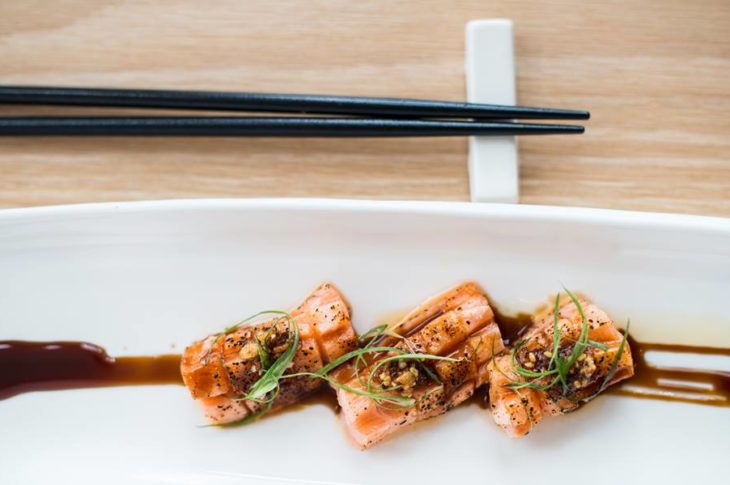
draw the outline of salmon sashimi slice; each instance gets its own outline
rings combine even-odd
[[[241,326],[228,333],[211,335],[185,348],[181,362],[182,377],[192,396],[202,404],[206,418],[215,424],[224,424],[241,420],[262,409],[262,404],[249,400],[240,400],[264,374],[264,359],[273,360],[287,349],[290,342],[290,321],[278,316],[272,319],[246,326]],[[358,339],[351,324],[348,306],[342,296],[333,285],[326,283],[317,288],[290,314],[298,329],[299,343],[287,373],[315,372],[333,360],[358,347]],[[298,401],[322,385],[324,381],[304,376],[281,380],[279,392],[271,404],[271,409],[279,408]],[[266,356],[259,355],[262,348],[266,348]]]
[[[486,382],[488,378],[487,366],[494,352],[501,352],[504,348],[499,329],[494,321],[494,314],[483,291],[475,283],[465,283],[428,300],[407,315],[390,330],[399,336],[387,336],[375,345],[380,346],[387,345],[410,353],[450,357],[452,361],[394,361],[377,368],[375,379],[383,389],[398,387],[397,393],[411,399],[413,404],[407,407],[396,407],[376,402],[370,397],[356,394],[335,386],[345,428],[355,443],[364,449],[375,444],[404,426],[442,414],[471,397],[478,386]],[[355,369],[353,363],[345,364],[331,375],[339,382],[355,390],[363,390],[370,371],[384,357],[397,354],[390,352],[371,360],[366,369]]]
[[[546,416],[556,416],[576,409],[609,386],[633,375],[634,370],[631,352],[623,336],[606,313],[584,297],[575,297],[581,308],[570,298],[561,294],[558,307],[559,355],[568,362],[582,333],[583,323],[582,310],[586,320],[588,341],[596,344],[578,347],[573,365],[568,368],[565,374],[565,387],[560,379],[556,382],[557,374],[539,376],[525,374],[530,373],[540,374],[556,367],[552,361],[555,338],[554,307],[544,309],[533,315],[531,326],[512,351],[496,357],[488,364],[490,405],[493,417],[497,424],[513,437],[524,436]]]

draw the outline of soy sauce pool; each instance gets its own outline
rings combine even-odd
[[[25,392],[115,386],[178,384],[183,384],[180,372],[180,355],[168,355],[125,357],[116,358],[109,356],[103,348],[91,343],[81,342],[50,342],[0,341],[0,399],[5,399]]]

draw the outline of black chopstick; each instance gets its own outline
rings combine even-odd
[[[11,104],[93,106],[202,110],[270,112],[351,115],[379,117],[457,118],[510,119],[587,119],[591,116],[588,111],[532,107],[526,107],[410,99],[288,94],[132,89],[71,88],[57,87],[0,86],[0,103]]]
[[[394,119],[303,117],[79,117],[1,117],[0,122],[0,136],[226,136],[331,137],[394,137],[417,136],[496,136],[526,135],[577,134],[584,132],[583,126],[551,124],[531,124],[500,122]]]

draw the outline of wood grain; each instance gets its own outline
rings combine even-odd
[[[153,2],[76,0],[53,1],[0,2],[0,83],[216,89],[322,93],[464,99],[464,24],[473,18],[508,17],[515,21],[520,103],[591,109],[586,135],[520,139],[522,203],[606,207],[730,216],[730,4],[727,0],[515,1],[304,1],[230,0],[203,2],[171,0]],[[397,199],[467,200],[466,139],[336,140],[210,139],[102,139],[0,138],[0,208],[78,202],[193,197],[313,196]],[[61,113],[52,109],[3,107],[0,114]]]

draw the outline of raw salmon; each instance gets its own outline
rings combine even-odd
[[[588,336],[590,340],[606,346],[605,350],[591,346],[585,348],[567,374],[567,390],[559,382],[545,390],[530,387],[516,388],[518,384],[529,380],[545,388],[555,377],[522,377],[514,369],[515,364],[531,372],[539,372],[549,369],[553,350],[554,334],[554,307],[537,312],[533,317],[533,324],[523,336],[514,357],[508,352],[492,360],[488,365],[490,406],[495,422],[511,436],[516,437],[525,435],[546,416],[555,416],[574,410],[608,386],[632,376],[634,371],[630,348],[625,344],[619,357],[619,351],[623,337],[607,314],[585,298],[579,297],[579,302],[585,315],[589,329]],[[581,334],[583,322],[577,306],[568,297],[561,297],[558,313],[560,334],[560,355],[566,358],[572,353],[575,343]]]
[[[350,436],[362,448],[368,448],[404,426],[442,414],[469,398],[477,387],[485,383],[488,378],[487,366],[494,352],[503,351],[503,345],[499,329],[494,321],[494,314],[483,291],[474,283],[465,283],[426,301],[403,318],[392,330],[402,338],[386,337],[375,345],[391,346],[413,353],[452,357],[456,361],[401,361],[388,363],[378,370],[377,380],[382,387],[399,386],[398,394],[413,399],[414,404],[408,408],[378,404],[369,397],[363,396],[338,388],[337,395],[343,421]],[[355,389],[364,389],[362,379],[376,363],[387,355],[382,355],[370,362],[368,369],[360,369],[360,379],[352,363],[343,365],[332,375],[341,383]],[[428,375],[424,366],[438,377],[438,382]]]
[[[215,424],[229,423],[243,419],[260,409],[262,405],[251,401],[236,400],[247,393],[264,372],[256,338],[267,346],[273,360],[289,347],[289,322],[279,317],[253,325],[242,326],[228,334],[214,334],[194,343],[185,349],[181,363],[181,375],[193,398],[201,402],[206,417]],[[332,360],[358,347],[358,339],[351,325],[349,309],[341,294],[330,283],[325,283],[314,290],[291,314],[299,330],[299,345],[288,373],[317,371]],[[323,384],[323,380],[304,377],[281,380],[281,390],[272,405],[272,410],[296,402]]]

